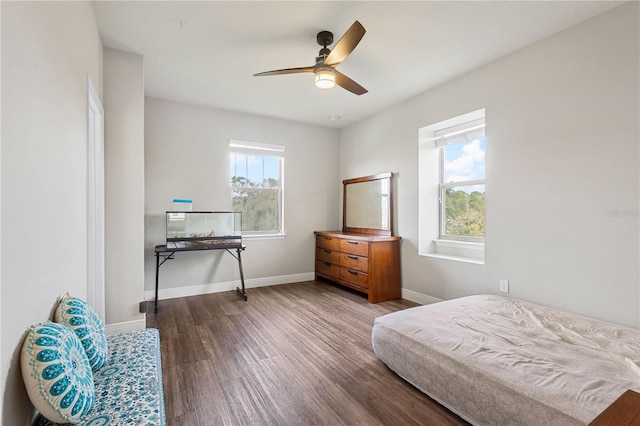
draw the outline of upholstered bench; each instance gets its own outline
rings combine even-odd
[[[32,326],[26,336],[21,356],[22,371],[29,397],[41,414],[35,422],[37,426],[49,426],[65,424],[78,424],[87,426],[126,425],[165,426],[165,419],[159,333],[157,329],[150,328],[105,336],[102,323],[90,306],[80,299],[64,296],[56,312],[56,322],[46,322]]]
[[[107,336],[109,355],[105,364],[93,374],[95,390],[95,399],[92,407],[80,420],[80,425],[165,425],[165,419],[159,339],[158,329],[147,329],[128,332]],[[40,416],[37,426],[48,426],[59,425]]]

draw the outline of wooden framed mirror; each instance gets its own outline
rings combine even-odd
[[[392,197],[391,172],[345,180],[343,182],[343,232],[392,236]]]

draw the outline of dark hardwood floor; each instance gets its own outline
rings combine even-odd
[[[416,305],[406,300],[369,304],[365,296],[325,282],[306,282],[248,289],[248,301],[243,301],[234,291],[160,301],[158,314],[147,313],[147,326],[160,330],[165,404],[168,425],[376,425],[465,425],[464,421],[427,397],[400,378],[377,359],[371,348],[371,330],[375,317]]]

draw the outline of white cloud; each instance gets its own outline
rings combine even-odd
[[[446,182],[471,180],[484,178],[484,171],[485,151],[479,139],[476,139],[471,142],[463,145],[460,156],[450,161],[445,161]]]

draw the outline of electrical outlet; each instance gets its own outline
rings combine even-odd
[[[501,279],[500,278],[499,286],[500,292],[507,293],[509,293],[509,280]]]

